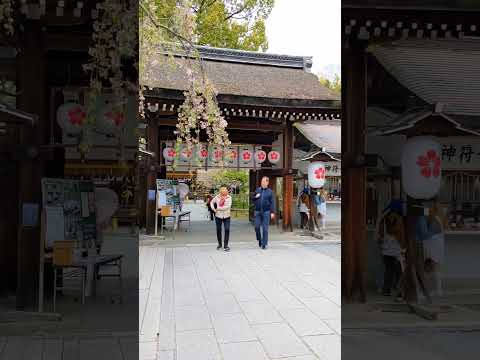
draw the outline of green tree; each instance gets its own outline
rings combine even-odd
[[[239,188],[240,192],[245,192],[246,189],[248,189],[248,172],[244,170],[222,170],[214,175],[214,183],[217,188],[223,185],[232,185]]]
[[[340,94],[341,92],[341,79],[339,75],[337,74],[336,73],[333,80],[331,80],[326,77],[322,75],[318,75],[319,80],[321,84],[329,89],[335,93]]]
[[[265,51],[268,47],[268,43],[265,31],[265,21],[270,14],[274,4],[274,0],[191,0],[189,4],[191,12],[194,14],[196,43],[200,45],[255,51]],[[156,0],[159,19],[174,19],[174,16],[176,4],[176,0]]]

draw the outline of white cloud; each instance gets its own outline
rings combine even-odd
[[[268,53],[291,55],[313,56],[313,62],[312,73],[325,72],[325,68],[334,66],[339,72],[341,61],[341,27],[340,23],[341,9],[341,0],[275,0],[275,4],[271,14],[266,23],[266,31],[269,43]]]

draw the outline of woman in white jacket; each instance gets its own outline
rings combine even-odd
[[[230,225],[230,211],[232,203],[232,199],[230,195],[226,186],[222,186],[220,189],[220,193],[213,198],[210,203],[210,208],[214,211],[215,215],[217,236],[218,243],[217,250],[220,250],[222,247],[222,222],[224,227],[224,239],[223,244],[225,252],[230,250],[228,245],[229,241]]]

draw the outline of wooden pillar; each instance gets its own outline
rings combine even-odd
[[[366,301],[366,262],[367,244],[366,221],[366,201],[365,196],[366,168],[355,166],[355,159],[365,151],[365,138],[367,95],[367,73],[366,54],[363,44],[350,44],[350,48],[342,49],[342,165],[342,292],[348,301],[352,301],[355,291],[359,292],[361,302]]]
[[[158,131],[158,122],[149,118],[147,130],[147,143],[148,151],[155,152],[155,157],[149,158],[146,177],[146,193],[150,190],[156,190],[157,166],[161,160],[160,157]],[[146,233],[150,235],[154,234],[156,204],[155,200],[149,200],[148,196],[146,196]]]
[[[28,21],[25,25],[25,29],[20,40],[23,51],[18,54],[17,71],[18,87],[21,91],[21,95],[18,99],[17,108],[38,115],[39,119],[36,128],[22,127],[20,135],[20,143],[24,146],[45,144],[48,138],[47,133],[49,120],[48,113],[48,97],[46,79],[46,55],[43,51],[43,31],[38,21]],[[17,249],[18,253],[17,272],[17,293],[16,304],[17,310],[32,310],[37,306],[38,300],[40,241],[40,227],[24,227],[20,225],[17,232],[18,236]],[[22,218],[22,203],[35,203],[41,206],[41,179],[44,174],[45,163],[40,159],[24,159],[19,162],[19,170],[18,195],[19,205],[18,214],[20,223]]]
[[[283,134],[283,138],[284,168],[287,173],[283,179],[283,220],[282,225],[283,231],[288,231],[293,232],[292,210],[293,194],[293,176],[292,172],[293,162],[293,148],[294,144],[293,133],[293,125],[291,121],[287,121],[287,126]]]

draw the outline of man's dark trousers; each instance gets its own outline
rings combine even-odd
[[[270,219],[270,212],[269,210],[267,211],[255,211],[255,229],[257,241],[259,242],[259,246],[264,247],[268,246],[268,231]],[[262,229],[262,233],[261,234],[260,228]]]

